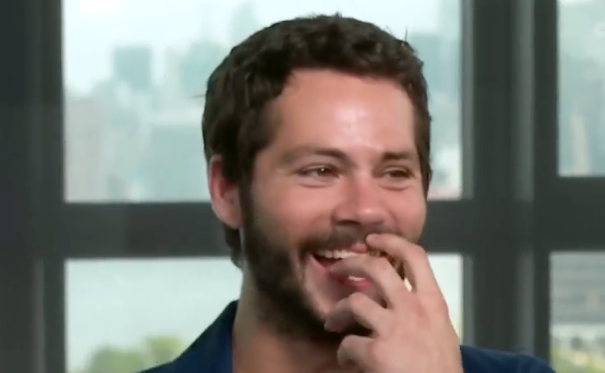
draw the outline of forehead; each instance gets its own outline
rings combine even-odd
[[[281,96],[276,99],[271,108],[271,113],[278,123],[274,140],[274,145],[287,148],[303,144],[327,146],[338,148],[344,151],[363,148],[381,151],[398,151],[415,149],[414,140],[414,113],[413,106],[407,94],[393,81],[358,77],[327,70],[325,71],[299,71],[293,75]]]

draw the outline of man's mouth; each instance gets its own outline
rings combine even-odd
[[[384,253],[383,251],[371,248],[361,247],[363,245],[356,245],[353,247],[345,249],[323,250],[319,250],[313,254],[314,259],[320,264],[327,269],[339,261],[343,259],[359,256],[384,257],[391,263],[400,275],[402,275],[401,266],[398,261]],[[347,280],[354,281],[361,281],[366,279],[360,277],[350,276]]]

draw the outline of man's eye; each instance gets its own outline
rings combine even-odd
[[[301,176],[308,177],[317,177],[321,178],[330,177],[336,176],[336,173],[332,168],[323,166],[321,167],[316,167],[302,170],[300,173]]]
[[[388,177],[400,179],[401,178],[408,178],[410,177],[410,173],[408,170],[404,169],[391,169],[393,170],[388,170],[387,173]]]

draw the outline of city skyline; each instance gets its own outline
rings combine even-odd
[[[64,5],[64,52],[66,89],[80,93],[87,93],[99,82],[109,77],[111,70],[111,56],[113,49],[120,46],[141,45],[149,46],[154,54],[154,76],[159,79],[163,70],[162,61],[165,52],[175,49],[180,50],[201,39],[211,39],[230,47],[232,43],[229,36],[228,21],[245,0],[235,0],[220,2],[208,0],[180,0],[178,8],[169,2],[133,0],[113,0],[102,6],[98,0],[65,0]],[[291,3],[268,0],[253,0],[260,27],[279,20],[314,13],[333,13],[340,11],[345,15],[359,17],[386,27],[402,38],[408,32],[438,32],[439,5],[442,0],[426,0],[421,3],[409,0],[394,3],[389,0],[379,0],[372,2],[360,0],[332,0],[328,2],[320,0]],[[169,12],[170,18],[164,16]]]

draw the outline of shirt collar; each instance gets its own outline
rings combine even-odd
[[[173,363],[168,366],[167,372],[192,373],[233,373],[232,358],[232,332],[238,301],[232,301],[219,316],[186,351],[176,359]],[[467,347],[461,346],[463,364],[465,368],[465,372],[478,371],[486,371],[492,369],[470,369],[479,362],[483,364],[488,364],[492,360],[500,355]],[[500,354],[504,356],[509,355]]]
[[[232,373],[232,329],[235,317],[237,306],[237,301],[232,301],[219,316],[183,354],[174,361],[174,371],[186,373]]]

